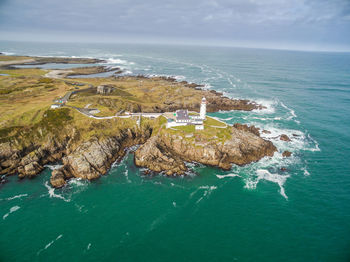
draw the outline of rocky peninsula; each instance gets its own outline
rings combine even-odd
[[[112,75],[108,77],[72,78],[74,74],[92,74],[109,70],[100,66],[70,69],[70,74],[66,70],[50,75],[51,70],[36,68],[16,68],[12,65],[48,63],[104,63],[97,59],[19,57],[0,55],[0,101],[2,105],[0,109],[0,173],[5,181],[7,175],[17,175],[21,178],[38,176],[48,163],[62,163],[61,167],[53,171],[50,181],[53,187],[62,187],[70,178],[95,179],[107,173],[112,164],[123,156],[126,148],[135,145],[140,145],[134,154],[135,165],[146,168],[151,172],[163,173],[167,175],[183,175],[187,171],[186,162],[196,162],[228,170],[233,165],[245,165],[273,155],[278,150],[271,142],[263,139],[255,127],[236,124],[232,126],[222,126],[209,116],[204,123],[205,130],[196,130],[191,126],[166,129],[166,114],[184,108],[194,112],[199,112],[201,98],[206,96],[208,103],[207,112],[215,112],[221,110],[260,110],[262,106],[249,100],[231,99],[216,91],[201,89],[200,85],[183,81],[179,82],[172,78],[164,77],[153,77]],[[108,86],[108,94],[97,93],[97,87]],[[148,113],[162,113],[159,117],[144,117]],[[52,103],[59,103],[56,109],[52,109]]]

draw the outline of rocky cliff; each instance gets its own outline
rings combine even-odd
[[[130,146],[144,143],[151,135],[151,129],[137,130],[139,129],[126,129],[117,136],[100,139],[95,138],[84,143],[79,146],[74,150],[63,157],[63,167],[52,172],[52,176],[50,180],[51,184],[55,187],[60,187],[64,185],[67,179],[74,177],[91,180],[97,178],[106,173],[114,161],[115,161],[125,153],[124,149]]]
[[[153,171],[158,172],[164,171],[167,175],[182,174],[186,171],[185,161],[190,162],[196,162],[213,166],[217,166],[226,170],[230,169],[232,164],[243,165],[257,161],[266,156],[272,156],[277,149],[271,142],[261,138],[256,134],[232,127],[231,132],[231,138],[221,143],[212,140],[208,140],[199,136],[194,139],[188,139],[182,136],[165,132],[161,132],[150,139],[135,152],[135,164],[141,167],[145,167]]]

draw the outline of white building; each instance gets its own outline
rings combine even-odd
[[[61,107],[63,105],[59,104],[52,104],[51,107],[51,109],[56,109]]]
[[[205,97],[203,97],[202,100],[200,108],[200,118],[203,120],[207,119],[206,118],[206,106],[207,102]]]
[[[203,130],[204,128],[203,122],[206,118],[206,106],[207,102],[205,97],[203,97],[201,103],[199,116],[197,115],[189,115],[189,113],[187,109],[185,109],[177,110],[175,114],[175,121],[173,121],[169,119],[168,120],[166,127],[169,128],[177,126],[194,125],[195,125],[195,130]]]

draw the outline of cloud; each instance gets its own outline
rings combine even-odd
[[[167,38],[172,37],[198,39],[214,39],[232,41],[279,41],[297,41],[301,42],[324,41],[328,37],[328,41],[350,45],[350,37],[348,33],[350,28],[350,1],[346,0],[213,0],[206,1],[192,0],[135,0],[131,1],[123,0],[62,0],[58,1],[50,0],[38,0],[34,1],[20,0],[5,1],[0,0],[0,31],[35,32],[57,32],[69,34],[84,33],[91,35],[106,34],[117,36],[130,37],[140,36],[145,37],[158,37]]]

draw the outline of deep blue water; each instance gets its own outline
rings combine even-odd
[[[267,137],[280,149],[272,159],[268,159],[243,167],[234,167],[228,172],[202,166],[192,168],[194,175],[185,178],[147,177],[142,176],[142,171],[134,166],[132,154],[127,155],[122,163],[112,168],[109,174],[94,182],[73,180],[67,188],[54,191],[48,184],[50,172],[49,168],[35,179],[18,181],[16,177],[11,177],[11,181],[0,188],[0,214],[2,218],[0,226],[0,260],[33,261],[91,260],[137,261],[350,261],[350,54],[267,50],[236,48],[179,46],[76,44],[48,44],[0,42],[0,52],[8,52],[21,55],[72,56],[93,57],[107,59],[107,65],[121,67],[129,74],[164,75],[174,76],[179,80],[185,80],[203,84],[208,88],[224,92],[228,96],[256,100],[268,108],[260,112],[218,112],[213,115],[231,124],[236,122],[252,124],[272,132]],[[291,143],[282,142],[276,137],[283,133],[293,138]],[[282,158],[283,149],[293,152],[292,158]],[[282,167],[288,168],[284,173]]]

